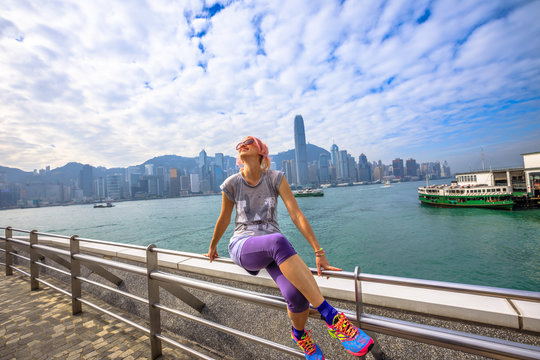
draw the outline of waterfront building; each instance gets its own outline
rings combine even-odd
[[[180,194],[183,195],[188,195],[190,190],[190,177],[186,175],[182,175],[184,176],[180,176]]]
[[[451,177],[451,171],[449,166],[447,162],[448,161],[444,161],[444,162],[441,169],[441,177],[444,178]]]
[[[308,165],[308,183],[314,185],[318,185],[319,181],[318,168],[318,163],[319,162],[315,161]]]
[[[215,153],[215,165],[221,167],[221,169],[224,169],[224,154],[222,153]]]
[[[364,182],[371,182],[372,180],[372,174],[371,165],[368,161],[366,155],[362,153],[359,157],[358,170],[358,177],[359,181]]]
[[[337,179],[337,170],[335,166],[334,165],[330,165],[329,168],[329,179],[331,182],[335,182]]]
[[[191,193],[199,193],[201,192],[201,188],[200,183],[201,183],[200,179],[199,174],[190,174],[190,184],[191,188],[190,189]]]
[[[357,165],[355,160],[353,156],[349,154],[347,154],[347,162],[349,178],[349,181],[355,182],[358,181],[357,172]]]
[[[334,143],[331,147],[330,151],[331,159],[331,164],[336,168],[338,167],[339,151],[339,147]]]
[[[377,165],[373,170],[373,180],[376,181],[382,181],[385,175],[384,168],[381,164],[381,166]]]
[[[303,119],[301,115],[296,115],[294,121],[295,154],[296,167],[297,179],[297,184],[303,185],[308,183],[307,152],[306,145],[305,131]]]
[[[101,200],[106,198],[106,186],[105,179],[102,177],[98,177],[95,182],[95,195],[96,199]]]
[[[401,158],[397,158],[392,161],[393,174],[395,178],[403,178],[404,176],[404,170],[403,161]]]
[[[417,164],[415,159],[409,158],[410,159],[406,160],[406,175],[410,177],[414,177],[418,176],[418,164]]]
[[[338,164],[337,169],[338,175],[337,173],[338,180],[345,180],[349,178],[348,158],[348,154],[346,150],[340,150],[338,156]]]
[[[84,165],[82,169],[80,171],[79,182],[79,186],[83,191],[83,196],[88,198],[93,196],[93,175],[92,166],[88,165]]]
[[[179,196],[180,192],[179,173],[179,169],[175,168],[171,168],[169,171],[170,175],[170,190],[169,194],[172,198],[173,197]]]
[[[107,194],[108,198],[115,200],[120,199],[122,196],[122,176],[119,174],[115,174],[113,175],[108,175],[106,179],[106,184]]]
[[[292,164],[292,160],[283,160],[282,163],[282,171],[287,180],[289,184],[292,184],[296,182],[296,181],[293,177]]]
[[[164,196],[167,192],[168,194],[168,187],[169,185],[167,180],[170,178],[167,175],[167,169],[163,166],[159,166],[156,168],[157,188],[157,195],[160,196]]]
[[[326,154],[320,154],[319,159],[319,172],[320,182],[322,183],[326,183],[330,180],[329,167],[329,163],[328,158]]]
[[[199,174],[200,180],[208,179],[209,175],[207,154],[205,150],[203,148],[199,154],[198,164],[199,168]]]

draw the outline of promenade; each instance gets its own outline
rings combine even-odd
[[[71,300],[65,296],[46,286],[37,291],[29,291],[29,280],[21,275],[5,276],[2,273],[0,283],[0,360],[15,359],[125,359],[148,359],[150,350],[148,336],[137,330],[112,318],[86,307],[82,313],[73,317],[71,313]],[[190,359],[191,357],[163,344],[163,359]],[[115,312],[131,320],[141,322],[140,318],[116,308]],[[95,298],[91,299],[110,311],[112,307]],[[223,358],[216,354],[215,358]]]

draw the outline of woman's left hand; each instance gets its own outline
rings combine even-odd
[[[318,276],[321,276],[323,270],[340,271],[342,271],[342,269],[335,267],[331,266],[328,261],[325,255],[321,255],[323,256],[316,256],[316,260],[317,270]]]

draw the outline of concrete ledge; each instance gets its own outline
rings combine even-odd
[[[493,297],[411,287],[407,286],[362,282],[363,299],[364,303],[394,309],[404,310],[449,318],[536,332],[540,332],[540,303]],[[158,254],[158,261],[160,266],[173,269],[261,286],[278,288],[266,271],[262,270],[258,276],[253,276],[234,264],[225,262],[215,261],[211,263],[207,260],[166,254]],[[130,249],[120,246],[81,242],[81,251],[88,253],[145,263],[146,255],[144,250]],[[315,277],[318,284],[324,296],[340,300],[355,301],[354,284],[353,280],[335,278]],[[39,243],[65,248],[69,246],[69,240],[56,238],[39,237]]]
[[[535,302],[526,301],[518,300],[512,300],[512,302],[515,306],[521,315],[523,324],[523,329],[529,331],[540,332],[540,304]]]

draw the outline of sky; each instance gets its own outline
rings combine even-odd
[[[217,152],[235,156],[234,146],[247,135],[257,136],[267,143],[272,154],[294,148],[293,122],[296,114],[303,116],[307,141],[329,150],[333,142],[357,158],[363,152],[371,161],[414,158],[419,162],[447,160],[454,172],[480,168],[482,151],[487,165],[495,167],[522,166],[521,153],[540,151],[540,1],[509,0],[465,1],[272,0],[242,1],[184,1],[136,0],[50,1],[3,0],[0,4],[0,165],[31,171],[50,165],[52,169],[73,161],[108,167],[125,167],[138,164],[156,156],[171,154],[194,157],[204,148],[210,156]]]

